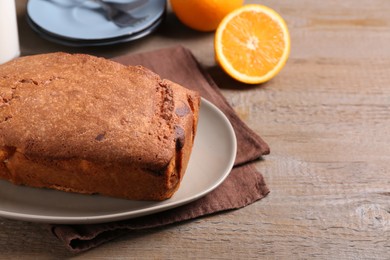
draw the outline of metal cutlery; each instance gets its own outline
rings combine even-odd
[[[144,20],[147,16],[136,17],[128,12],[133,9],[137,8],[145,4],[148,1],[137,0],[139,1],[134,1],[126,3],[111,2],[107,2],[102,0],[94,0],[92,1],[100,5],[104,12],[107,19],[110,21],[114,22],[117,26],[121,27],[125,27],[132,26]]]

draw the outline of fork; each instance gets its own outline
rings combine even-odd
[[[120,3],[106,2],[102,0],[93,0],[93,2],[99,4],[104,11],[107,19],[110,21],[114,22],[117,26],[121,27],[125,27],[132,26],[141,21],[145,19],[148,16],[136,17],[127,12],[132,9],[139,7],[146,3],[148,1],[136,1],[128,3]]]
[[[130,2],[126,2],[122,3],[123,2],[117,2],[105,1],[103,0],[103,2],[112,7],[115,9],[121,10],[125,12],[135,9],[144,5],[149,1],[147,0],[135,0]]]

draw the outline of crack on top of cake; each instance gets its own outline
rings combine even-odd
[[[10,118],[11,120],[13,116],[10,114],[6,112],[1,114],[0,115],[0,124],[4,123],[10,120]],[[0,108],[2,108],[2,104],[0,102]]]
[[[20,96],[16,95],[16,91],[17,87],[13,85],[11,88],[2,90],[1,88],[0,91],[0,124],[4,123],[8,121],[13,118],[10,107],[14,99],[18,99],[19,97]]]
[[[194,99],[192,95],[188,94],[187,95],[187,101],[190,107],[192,113],[194,114],[195,112],[195,108]],[[197,125],[195,121],[195,117],[193,117],[192,128],[192,142],[194,142],[196,129]]]
[[[11,101],[20,97],[15,94],[16,90],[16,86],[12,86],[11,88],[4,90],[4,92],[0,92],[0,108],[1,108],[7,105],[10,105]]]
[[[66,78],[59,76],[52,76],[47,79],[41,82],[43,85],[46,85],[53,82],[54,81],[58,80],[62,80]]]
[[[157,95],[158,95],[156,107],[157,111],[156,116],[153,123],[157,126],[157,140],[160,142],[166,143],[170,141],[174,141],[173,133],[174,129],[173,129],[175,121],[174,112],[175,106],[173,94],[173,91],[169,83],[164,80],[158,82],[156,89]]]
[[[169,121],[172,119],[172,113],[174,109],[173,91],[172,90],[168,84],[167,84],[164,80],[159,83],[159,90],[161,95],[161,99],[160,108],[161,116],[164,120]]]
[[[48,77],[50,78],[42,79],[38,80],[38,79],[31,78],[27,78],[17,79],[12,83],[11,82],[11,86],[4,87],[4,88],[3,92],[0,88],[0,108],[5,105],[9,105],[10,104],[12,100],[20,98],[18,94],[17,93],[19,89],[19,88],[23,88],[28,85],[31,86],[41,87],[53,82],[53,81],[66,79],[64,77],[55,75],[53,76]],[[2,76],[1,78],[5,79],[9,79],[11,77],[7,76]]]
[[[18,81],[19,83],[26,84],[31,84],[31,83],[37,86],[39,85],[38,81],[37,81],[33,79],[30,78],[26,79],[22,79]]]
[[[62,80],[66,78],[61,76],[55,75],[53,75],[47,78],[39,79],[29,78],[25,78],[18,81],[19,83],[26,84],[31,84],[37,86],[45,86],[48,84],[53,83],[51,82],[58,80]]]

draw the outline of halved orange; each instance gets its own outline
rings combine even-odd
[[[244,6],[235,10],[226,16],[219,25],[216,32],[214,46],[217,61],[227,74],[239,81],[250,84],[256,84],[265,82],[276,76],[284,66],[288,58],[290,51],[290,38],[287,26],[282,17],[275,11],[265,6],[253,4]]]

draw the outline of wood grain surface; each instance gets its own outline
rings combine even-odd
[[[276,9],[287,20],[292,40],[292,51],[287,65],[278,76],[269,82],[260,86],[250,87],[237,83],[224,74],[214,61],[213,44],[213,34],[195,32],[181,25],[170,11],[162,28],[151,36],[133,43],[97,48],[69,48],[45,41],[32,32],[25,21],[26,1],[17,0],[17,5],[22,55],[57,51],[82,52],[108,57],[129,53],[149,50],[181,44],[189,48],[218,83],[227,99],[244,121],[267,141],[271,148],[271,153],[255,165],[263,173],[271,192],[266,198],[241,210],[233,211],[145,232],[133,233],[80,255],[71,255],[42,225],[0,218],[0,258],[24,258],[45,259],[72,258],[201,259],[260,259],[264,258],[299,259],[390,259],[390,25],[390,0],[300,1],[245,1],[249,3],[260,3]]]

